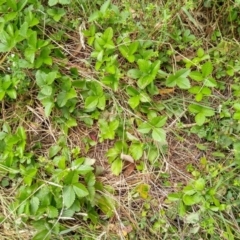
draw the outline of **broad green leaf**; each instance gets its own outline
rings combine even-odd
[[[113,37],[113,29],[110,27],[108,27],[104,32],[103,36],[110,45],[113,45],[109,42]]]
[[[49,150],[49,158],[51,158],[55,156],[56,154],[57,156],[57,154],[61,149],[62,148],[58,145],[54,145],[50,147]]]
[[[35,177],[37,173],[37,169],[35,168],[30,168],[29,170],[28,168],[24,174],[25,175],[24,178],[24,182],[28,185],[30,186],[32,183],[33,178]]]
[[[151,61],[143,59],[139,59],[137,62],[138,65],[141,72],[148,73],[150,73],[151,67]]]
[[[98,96],[90,96],[86,98],[85,103],[85,108],[88,109],[92,109],[96,108],[98,104],[99,98]]]
[[[7,94],[10,98],[15,99],[17,98],[17,93],[15,89],[10,89],[6,91]]]
[[[36,233],[32,239],[33,240],[44,240],[42,239],[46,240],[50,240],[51,234],[49,234],[49,229],[44,228],[46,229],[42,230],[41,230]]]
[[[57,22],[66,14],[65,10],[62,8],[57,8],[53,9],[48,9],[47,12],[52,18],[53,16],[53,19]]]
[[[35,49],[27,48],[26,50],[25,48],[24,55],[27,61],[31,62],[29,63],[34,63],[35,57]]]
[[[192,113],[198,113],[202,111],[202,107],[200,105],[194,104],[190,104],[188,107],[189,111]]]
[[[215,113],[213,109],[205,107],[201,109],[203,110],[201,112],[205,114],[203,115],[210,117],[210,116],[214,116]]]
[[[57,103],[59,107],[61,107],[65,106],[68,100],[67,96],[67,92],[65,91],[63,91],[59,93],[57,97]]]
[[[59,0],[59,3],[63,5],[66,5],[71,3],[71,0]]]
[[[111,2],[111,0],[108,0],[101,6],[100,11],[102,14],[105,14],[106,10],[108,9]]]
[[[19,29],[19,34],[25,38],[27,38],[28,34],[27,36],[28,27],[29,27],[27,22],[24,22],[21,26],[20,31]]]
[[[164,143],[166,143],[166,132],[161,128],[154,128],[152,132],[152,138],[156,141]]]
[[[202,87],[201,91],[204,95],[209,96],[211,95],[211,89],[207,87]]]
[[[82,174],[80,175],[84,175],[88,173],[93,171],[93,167],[86,165],[82,165],[78,167],[77,168],[77,173]]]
[[[96,11],[92,13],[88,19],[89,22],[92,22],[96,20],[101,16],[101,12],[97,11]]]
[[[64,205],[68,208],[70,208],[75,200],[75,193],[73,187],[74,186],[68,185],[66,186],[64,186],[63,189],[63,201]]]
[[[124,45],[120,46],[119,45],[119,50],[124,57],[127,58],[128,58],[129,54],[128,52],[128,48]]]
[[[200,92],[202,87],[200,86],[194,86],[192,87],[188,90],[190,93],[197,94]]]
[[[59,213],[58,214],[58,209],[52,206],[48,206],[47,209],[46,213],[47,211],[47,216],[50,218],[57,218]]]
[[[204,55],[205,54],[203,48],[199,48],[197,51],[197,56],[200,58],[202,58]]]
[[[50,7],[56,5],[58,2],[58,0],[48,0],[48,4]]]
[[[180,201],[179,204],[179,215],[180,217],[184,217],[186,214],[186,207],[184,203],[182,202],[184,201]]]
[[[143,153],[143,144],[141,143],[132,143],[129,149],[129,152],[131,156],[132,156],[134,160],[138,160],[142,157]]]
[[[200,91],[200,93],[196,94],[195,99],[198,103],[199,102],[203,99],[203,95]]]
[[[159,117],[154,117],[154,118],[150,120],[150,123],[153,127],[158,128],[159,128],[165,125],[166,121],[167,121],[167,117],[165,116],[157,116]]]
[[[151,125],[147,122],[143,122],[145,123],[140,124],[138,128],[138,131],[141,133],[145,133],[143,134],[148,133],[149,133],[151,129]]]
[[[194,186],[197,191],[201,191],[204,190],[205,186],[205,180],[202,178],[197,179],[194,183]]]
[[[35,31],[34,30],[28,39],[28,45],[31,49],[36,50],[37,44],[37,32]]]
[[[4,97],[6,92],[1,90],[0,88],[0,101],[3,100]]]
[[[137,69],[131,69],[127,72],[127,76],[134,79],[137,79],[141,77],[141,71]]]
[[[13,0],[7,0],[6,2],[8,6],[8,7],[12,8],[13,11],[17,11],[17,1]]]
[[[57,72],[55,71],[53,71],[49,73],[46,75],[46,82],[48,85],[52,84],[57,77]]]
[[[120,155],[121,151],[118,151],[120,150],[114,147],[110,149],[109,149],[106,155],[107,155],[107,157],[111,163],[113,160],[114,160]]]
[[[191,87],[190,82],[187,78],[179,78],[177,81],[177,86],[181,89],[189,89]]]
[[[46,108],[44,108],[45,116],[48,117],[50,116],[53,106],[54,108],[54,103],[53,102],[49,102],[43,106]]]
[[[105,95],[101,95],[103,96],[99,97],[97,106],[100,110],[104,110],[106,106],[106,99]]]
[[[202,81],[204,79],[201,73],[197,71],[193,71],[189,74],[190,78],[191,78],[196,81]]]
[[[140,89],[143,89],[147,87],[154,79],[153,75],[149,74],[145,74],[141,76],[138,81],[137,84]]]
[[[182,195],[181,193],[171,193],[169,194],[168,195],[168,199],[173,202],[175,201],[179,201],[181,199]]]
[[[147,93],[143,92],[141,92],[140,95],[140,101],[144,103],[147,102],[151,102],[151,98],[149,97]]]
[[[118,158],[117,160],[116,158],[116,160],[112,162],[111,169],[114,175],[115,174],[117,176],[122,172],[123,164],[122,160]]]
[[[119,121],[118,120],[114,120],[110,122],[109,125],[110,129],[115,130],[117,129],[119,125]]]
[[[41,87],[41,93],[47,96],[51,96],[52,92],[52,90],[53,90],[51,86],[45,85]]]
[[[186,193],[183,197],[183,201],[185,205],[190,206],[191,206],[200,202],[202,199],[201,195],[200,195],[196,193],[197,194],[191,195],[187,195]]]
[[[35,215],[39,207],[40,202],[38,197],[32,197],[30,201],[30,204],[31,212],[34,216]]]
[[[129,53],[130,55],[134,54],[137,50],[139,45],[139,42],[137,41],[133,42],[132,42],[129,47]]]
[[[197,125],[202,126],[205,122],[206,118],[204,113],[200,112],[195,116],[195,120],[197,124]]]
[[[79,183],[74,183],[73,186],[74,191],[79,198],[82,198],[88,195],[89,195],[89,193],[87,189],[83,184]]]
[[[205,63],[204,63],[202,67],[202,71],[203,77],[207,77],[208,76],[212,73],[213,69],[212,63],[209,61]]]
[[[177,85],[179,87],[183,89],[187,89],[190,88],[190,83],[188,79],[187,78],[190,72],[190,70],[188,69],[180,69],[174,74],[169,76],[167,80],[166,81],[166,85],[169,87],[173,87]]]
[[[140,102],[140,97],[141,96],[137,95],[132,97],[128,100],[128,104],[132,107],[131,108],[135,109],[139,104]]]
[[[204,85],[207,87],[216,87],[217,85],[217,83],[215,79],[211,77],[209,77],[204,80]]]

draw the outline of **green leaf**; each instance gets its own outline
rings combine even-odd
[[[212,63],[209,61],[205,63],[204,64],[202,67],[202,71],[203,77],[207,77],[208,76],[212,73],[213,69]]]
[[[103,96],[99,97],[97,106],[100,110],[104,110],[106,106],[106,99],[105,95],[101,95]]]
[[[140,101],[140,97],[141,96],[137,95],[132,97],[128,100],[128,105],[129,103],[130,107],[134,109],[139,105]]]
[[[197,125],[202,126],[205,122],[206,118],[204,113],[201,112],[199,113],[195,116],[195,120],[197,124]]]
[[[51,236],[51,234],[49,234],[49,230],[47,229],[43,229],[45,230],[42,230],[36,233],[32,239],[33,240],[44,240],[42,239],[46,240],[49,240]]]
[[[203,48],[199,48],[197,51],[197,56],[200,58],[202,58],[204,55],[205,54]]]
[[[194,186],[197,191],[202,191],[205,187],[205,180],[202,178],[197,179],[194,183]]]
[[[45,109],[44,107],[45,116],[48,117],[50,116],[53,106],[54,108],[54,103],[53,102],[49,102],[44,105]]]
[[[217,83],[215,79],[211,77],[209,77],[204,80],[204,85],[207,87],[217,87]]]
[[[89,195],[89,193],[87,189],[83,184],[79,183],[74,183],[73,186],[74,191],[79,198],[82,198],[88,195]]]
[[[63,188],[63,199],[64,205],[68,208],[70,208],[75,200],[75,192],[73,188],[73,186],[69,185],[65,186]]]
[[[57,218],[59,213],[58,214],[58,209],[52,206],[48,206],[46,212],[47,212],[47,216],[50,218]]]
[[[154,117],[154,118],[150,120],[150,124],[156,128],[159,128],[164,126],[167,120],[167,117],[165,116],[157,116],[159,117]]]
[[[106,14],[105,13],[109,6],[111,2],[111,0],[108,0],[101,6],[100,11],[102,14]]]
[[[188,79],[187,78],[190,72],[190,70],[188,69],[181,69],[174,74],[169,76],[166,82],[166,85],[169,87],[173,87],[177,85],[178,87],[182,89],[186,89],[190,88],[190,83]]]
[[[6,2],[8,6],[9,7],[13,9],[11,10],[17,11],[17,1],[13,0],[7,0]]]
[[[10,89],[6,91],[7,94],[10,98],[15,99],[17,98],[17,93],[15,89]]]
[[[181,193],[170,193],[172,194],[168,194],[168,199],[173,202],[175,201],[179,201],[181,199],[182,195]]]
[[[137,79],[141,77],[141,71],[137,69],[131,69],[127,72],[127,76],[134,79]]]
[[[24,55],[27,61],[31,62],[29,63],[34,63],[35,57],[35,49],[27,48],[26,50],[25,48]]]
[[[91,22],[95,21],[96,20],[101,16],[101,12],[97,11],[94,12],[89,16],[88,21]]]
[[[137,62],[138,65],[141,72],[148,73],[149,73],[149,72],[151,69],[151,63],[152,65],[151,61],[143,59],[139,59]]]
[[[191,195],[186,195],[186,193],[183,197],[183,201],[185,205],[190,206],[191,206],[200,202],[202,199],[201,195],[200,195],[196,193],[197,194]]]
[[[99,98],[98,96],[90,96],[86,98],[85,103],[85,108],[88,109],[92,109],[96,108],[98,104]]]
[[[5,91],[2,91],[0,88],[0,101],[3,100],[3,99],[5,95]]]
[[[61,149],[62,148],[58,145],[54,145],[50,147],[49,152],[49,158],[51,158],[55,156],[56,154],[57,156],[57,154]]]
[[[120,159],[116,159],[116,160],[112,162],[111,169],[114,175],[115,174],[117,176],[122,172],[123,164],[122,160]]]
[[[36,50],[37,44],[37,33],[38,32],[34,31],[32,33],[28,38],[28,45],[31,49]]]
[[[39,207],[40,202],[38,197],[32,197],[30,201],[30,204],[31,212],[34,216],[35,215]]]
[[[140,124],[138,128],[138,131],[141,133],[145,133],[143,134],[148,133],[149,133],[151,129],[151,125],[147,122],[143,122],[145,123]]]
[[[190,78],[192,78],[194,80],[198,81],[202,81],[204,79],[201,73],[197,71],[193,71],[189,74]]]
[[[134,54],[137,50],[139,45],[139,42],[137,41],[133,42],[129,45],[129,53],[130,55]]]
[[[132,143],[129,149],[129,152],[131,156],[132,156],[134,160],[138,160],[142,157],[143,153],[143,144],[141,143]]]
[[[66,5],[71,3],[71,0],[59,0],[59,3],[63,5]]]
[[[105,40],[106,38],[107,43],[111,45],[111,42],[109,42],[113,37],[113,29],[110,27],[108,27],[104,32],[103,36],[104,38]]]
[[[53,16],[53,19],[57,22],[66,14],[65,10],[62,8],[57,8],[53,9],[48,9],[47,12],[52,18]]]
[[[51,96],[52,92],[52,90],[53,90],[51,86],[45,85],[41,87],[41,93],[47,96]]]
[[[166,132],[161,128],[155,128],[154,130],[153,128],[152,134],[152,138],[156,141],[164,143],[166,143]]]
[[[58,2],[58,0],[49,0],[48,3],[48,4],[50,7],[56,5]]]

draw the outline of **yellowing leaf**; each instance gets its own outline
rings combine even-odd
[[[136,190],[143,199],[146,199],[149,195],[150,186],[147,184],[142,184],[138,185]]]
[[[159,94],[162,95],[166,95],[174,92],[176,90],[173,88],[166,88],[162,89],[159,89]]]

